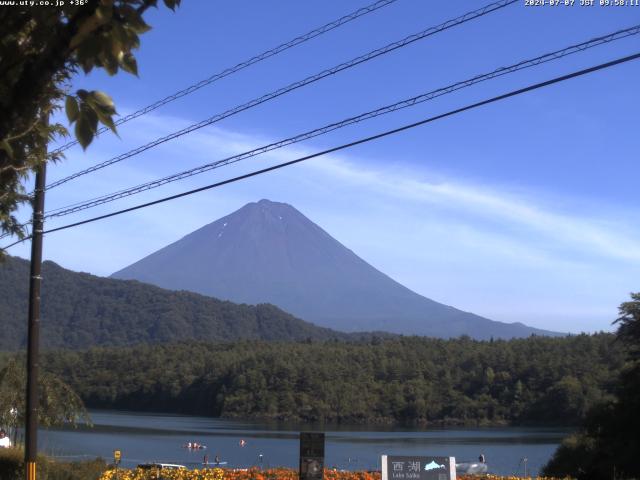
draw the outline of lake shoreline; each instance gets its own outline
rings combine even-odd
[[[567,429],[551,428],[491,427],[447,427],[413,428],[384,425],[287,424],[274,422],[265,423],[234,419],[218,419],[186,415],[96,410],[91,410],[94,428],[40,429],[39,451],[56,457],[77,458],[101,457],[112,458],[114,449],[122,451],[122,467],[133,468],[138,464],[152,462],[187,464],[194,468],[206,461],[205,454],[211,462],[216,456],[236,468],[249,468],[253,466],[294,468],[298,465],[299,435],[301,431],[321,431],[326,432],[325,465],[350,471],[379,470],[380,455],[385,454],[452,456],[459,461],[474,461],[481,454],[485,454],[491,472],[503,475],[512,475],[523,469],[522,458],[528,458],[528,472],[535,473],[548,461],[564,437],[570,433]],[[193,451],[184,447],[189,441],[208,446],[205,450]]]
[[[201,413],[195,413],[179,411],[155,410],[146,408],[140,410],[99,407],[88,405],[90,411],[127,413],[136,414],[163,415],[176,415],[190,417],[202,417],[214,420],[228,420],[242,422],[256,422],[276,425],[306,425],[315,427],[330,426],[338,426],[343,427],[356,426],[360,427],[365,426],[395,428],[503,428],[507,427],[578,429],[578,424],[559,424],[552,422],[527,422],[515,423],[502,420],[498,421],[489,421],[485,419],[473,420],[463,420],[450,418],[439,420],[418,419],[411,421],[399,422],[394,419],[386,417],[357,418],[331,421],[322,421],[296,416],[279,416],[275,417],[255,415],[244,416],[234,415],[212,416]]]

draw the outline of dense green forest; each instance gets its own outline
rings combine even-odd
[[[85,351],[56,351],[45,354],[42,365],[69,383],[90,407],[176,412],[231,417],[313,421],[449,424],[574,424],[581,421],[589,407],[611,397],[611,381],[624,365],[620,346],[609,333],[558,338],[536,337],[507,341],[444,340],[410,337],[353,342],[332,341],[318,342],[276,343],[247,341],[228,344],[185,343],[117,348],[95,348]]]
[[[89,345],[116,346],[197,339],[208,341],[229,341],[241,339],[285,340],[298,340],[310,338],[316,340],[336,338],[349,339],[350,335],[319,327],[296,318],[272,305],[240,305],[184,291],[170,291],[134,281],[115,280],[67,270],[51,262],[43,262],[42,306],[42,343],[45,348],[85,348]],[[29,262],[16,257],[8,257],[0,265],[0,323],[2,330],[0,337],[0,350],[17,350],[26,344],[26,319],[27,313]]]
[[[558,477],[570,476],[582,480],[613,478],[614,479],[640,478],[640,324],[640,292],[631,294],[631,300],[620,304],[619,311],[617,337],[625,358],[625,363],[619,374],[612,378],[613,391],[614,395],[590,407],[578,431],[564,440],[544,469],[544,475]]]

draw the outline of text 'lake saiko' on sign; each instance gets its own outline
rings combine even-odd
[[[382,455],[382,480],[456,480],[455,457],[416,456],[392,456]]]

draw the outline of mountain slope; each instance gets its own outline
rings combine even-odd
[[[438,303],[415,293],[369,265],[290,205],[262,200],[246,205],[237,211],[197,230],[174,243],[113,274],[112,278],[133,279],[171,289],[182,289],[229,300],[252,304],[269,302],[318,325],[345,331],[383,331],[439,337],[454,337],[465,334],[479,339],[520,337],[532,334],[552,334],[517,323],[510,324],[497,322]]]
[[[262,304],[257,306],[239,305],[188,292],[174,292],[133,281],[115,280],[67,270],[51,262],[43,262],[41,343],[48,348],[84,348],[95,345],[123,346],[144,343],[170,342],[183,340],[226,341],[243,339],[290,340],[346,338],[347,335],[318,327],[298,319],[272,305]],[[11,350],[25,346],[26,333],[29,263],[17,257],[9,257],[0,266],[0,323],[2,330],[0,337],[0,350]]]

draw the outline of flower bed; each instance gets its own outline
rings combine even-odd
[[[283,468],[265,470],[253,469],[244,470],[232,469],[210,468],[197,470],[169,470],[155,471],[136,469],[132,470],[124,469],[112,470],[105,471],[100,480],[223,480],[298,480],[298,470]],[[354,472],[325,469],[324,480],[382,480],[379,472],[354,471]],[[480,476],[465,475],[458,475],[458,480],[560,480],[547,477],[528,478],[509,476],[487,475]]]

